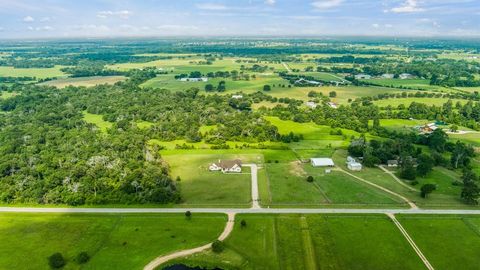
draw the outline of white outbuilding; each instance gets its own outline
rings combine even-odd
[[[310,159],[312,167],[333,167],[334,165],[334,163],[332,159],[330,158],[312,158]]]

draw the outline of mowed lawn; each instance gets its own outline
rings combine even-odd
[[[94,76],[90,77],[68,78],[63,78],[45,82],[39,84],[44,85],[53,86],[59,88],[64,88],[68,86],[79,86],[90,87],[102,84],[113,84],[117,82],[122,81],[127,78],[123,76]]]
[[[398,215],[397,218],[410,235],[434,268],[438,270],[458,269],[467,270],[474,270],[479,269],[480,261],[479,250],[480,252],[480,217],[476,216],[433,216],[411,215]]]
[[[67,75],[60,70],[64,66],[57,66],[50,68],[16,68],[8,66],[0,66],[0,77],[35,77],[38,79],[50,78],[55,77],[64,77]]]
[[[389,269],[393,270],[424,269],[423,264],[400,232],[386,216],[374,215],[356,216],[332,215],[255,215],[237,215],[236,220],[245,220],[247,225],[243,229],[237,221],[231,236],[226,240],[226,250],[219,254],[206,252],[177,260],[190,265],[206,265],[212,267],[221,267],[225,269],[317,269],[340,270],[346,269],[353,270],[380,270]]]
[[[112,127],[113,123],[103,120],[103,116],[101,115],[88,113],[87,111],[84,111],[83,114],[84,115],[83,120],[88,123],[96,125],[100,130],[101,132],[106,133],[108,129]]]
[[[407,107],[413,102],[426,104],[430,106],[433,105],[437,106],[441,106],[445,103],[449,101],[450,99],[446,98],[417,98],[414,97],[410,98],[394,98],[379,100],[372,102],[376,105],[380,107],[386,107],[390,105],[390,106],[395,107],[402,104],[406,106]],[[459,102],[463,104],[468,102],[468,100],[456,99],[451,99],[452,101],[454,105],[458,102]]]
[[[225,81],[226,91],[218,94],[230,94],[241,91],[245,93],[252,93],[263,90],[264,85],[270,85],[272,88],[272,92],[276,91],[282,88],[280,85],[287,85],[290,83],[276,75],[263,75],[257,74],[256,77],[249,80],[233,80],[229,78],[211,78],[206,82],[184,82],[176,80],[173,74],[167,74],[165,75],[160,75],[142,84],[143,87],[162,88],[174,91],[183,91],[192,88],[197,88],[203,91],[205,89],[205,85],[212,84],[215,88],[219,83],[221,81]],[[212,93],[218,93],[217,91]]]
[[[193,214],[191,220],[187,220],[183,214],[143,214],[139,215],[129,214],[48,214],[5,213],[0,215],[0,269],[49,269],[47,257],[58,251],[66,258],[67,264],[63,269],[142,269],[149,262],[158,256],[180,250],[196,247],[214,240],[223,230],[227,216],[219,214]],[[92,258],[89,262],[82,266],[75,261],[76,256],[85,250]]]
[[[317,206],[321,205],[326,206],[330,205],[357,206],[382,207],[399,207],[403,205],[403,201],[383,191],[368,185],[342,172],[333,170],[331,173],[325,173],[325,168],[318,168],[313,167],[308,163],[303,164],[297,161],[291,161],[293,162],[265,164],[270,193],[268,198],[263,198],[262,202],[275,206],[289,206],[293,205],[298,206]],[[310,183],[306,180],[308,176],[314,176],[314,181]]]
[[[190,154],[163,155],[163,157],[169,165],[173,179],[180,177],[179,184],[183,200],[183,205],[193,205],[204,206],[208,205],[215,206],[223,205],[227,206],[232,205],[249,207],[251,200],[251,179],[250,168],[243,167],[242,173],[234,173],[224,174],[220,172],[212,172],[208,170],[210,164],[219,160],[240,159],[244,162],[258,158],[254,155],[242,154],[217,154],[213,151],[206,150],[205,155],[198,151],[194,151]]]

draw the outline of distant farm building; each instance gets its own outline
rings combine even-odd
[[[403,80],[406,79],[412,79],[414,76],[408,73],[403,73],[399,75],[399,78]]]
[[[203,77],[199,78],[180,78],[179,81],[186,82],[207,82],[208,80],[208,78],[206,77]]]
[[[427,134],[429,134],[433,132],[438,128],[436,124],[437,123],[430,123],[423,126],[418,127],[420,133]]]
[[[372,77],[371,75],[363,74],[357,74],[359,75],[355,75],[355,79],[359,80],[362,79],[371,79]]]
[[[232,95],[232,98],[235,99],[242,99],[243,97],[243,95]]]
[[[328,102],[327,105],[332,108],[335,109],[339,108],[338,107],[338,104],[337,104],[333,102]]]
[[[210,164],[209,169],[211,171],[220,171],[224,173],[228,173],[232,172],[239,173],[242,171],[242,164],[241,160],[235,159],[237,160],[219,160],[218,162]]]
[[[331,167],[335,166],[333,160],[330,158],[311,158],[310,161],[312,166],[315,167]]]
[[[307,85],[312,85],[321,86],[322,84],[322,83],[317,81],[311,80],[307,80],[303,78],[301,78],[297,80],[293,83],[296,85],[305,85],[309,86]]]
[[[393,74],[389,74],[385,73],[387,74],[382,74],[381,77],[385,79],[393,79],[395,75]]]
[[[362,164],[356,161],[354,157],[348,156],[347,159],[347,165],[348,169],[354,171],[358,171],[362,170]]]
[[[399,163],[398,160],[388,160],[387,162],[387,166],[390,167],[398,167]]]
[[[310,108],[313,109],[315,109],[318,105],[317,103],[313,102],[309,102],[311,101],[307,102],[306,101],[305,105]]]

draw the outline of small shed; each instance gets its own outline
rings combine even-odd
[[[312,166],[315,167],[331,167],[336,166],[331,158],[311,158],[310,161]]]
[[[398,162],[399,164],[398,160],[388,160],[387,162],[387,166],[390,167],[398,167]]]

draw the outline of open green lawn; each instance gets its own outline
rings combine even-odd
[[[450,138],[455,141],[458,140],[472,145],[476,147],[480,147],[480,132],[469,132],[471,133],[459,134],[448,134],[449,138]]]
[[[66,77],[66,74],[59,70],[64,66],[56,66],[52,68],[17,68],[6,66],[0,66],[0,77],[25,77],[23,76],[30,77],[35,77],[38,79],[57,77]]]
[[[438,270],[457,269],[472,270],[479,269],[480,261],[480,256],[477,255],[480,248],[480,218],[477,216],[442,216],[398,215],[397,218],[410,235],[434,268]]]
[[[191,220],[187,220],[183,214],[79,214],[47,214],[1,213],[0,221],[0,269],[49,269],[47,257],[56,252],[61,252],[67,260],[67,265],[62,269],[142,269],[150,261],[160,255],[180,250],[196,247],[214,240],[222,231],[225,225],[226,217],[220,214],[193,214]],[[91,256],[91,260],[81,267],[74,259],[81,251],[85,251]]]
[[[6,99],[11,98],[17,95],[19,93],[13,92],[2,91],[1,93],[0,91],[0,99]]]
[[[226,91],[219,94],[231,94],[236,92],[253,93],[258,91],[262,91],[264,85],[270,85],[272,88],[272,92],[281,90],[280,84],[288,85],[288,81],[281,78],[277,75],[260,75],[247,81],[245,80],[233,80],[229,78],[211,78],[206,82],[184,82],[176,80],[173,74],[169,74],[165,75],[159,75],[155,78],[148,81],[141,85],[144,87],[163,88],[173,91],[180,91],[189,89],[195,87],[203,91],[206,84],[212,84],[215,88],[221,80],[226,82]]]
[[[422,103],[426,104],[430,106],[432,105],[441,106],[449,100],[448,98],[417,98],[411,97],[413,98],[394,98],[379,100],[372,102],[376,105],[380,107],[385,107],[389,105],[395,107],[396,107],[401,104],[405,105],[407,107],[413,102]],[[458,102],[462,103],[463,104],[467,102],[467,100],[459,99],[451,99],[454,105]]]
[[[203,154],[199,151],[195,151],[190,154],[163,155],[163,157],[169,165],[171,170],[171,175],[175,178],[179,176],[181,180],[179,184],[184,205],[209,205],[213,206],[224,205],[249,206],[251,199],[251,177],[249,168],[244,167],[241,174],[234,173],[226,174],[219,172],[212,172],[207,169],[210,164],[219,160],[236,159],[240,159],[245,163],[254,160],[262,159],[259,155],[245,154],[216,154],[213,150],[208,154]]]
[[[286,163],[278,163],[266,164],[267,173],[270,190],[270,198],[262,200],[265,204],[270,204],[273,206],[297,206],[301,205],[305,206],[322,205],[346,205],[367,206],[376,207],[380,206],[387,207],[402,207],[403,201],[385,192],[370,186],[344,173],[335,170],[330,173],[325,173],[325,168],[316,168],[307,163],[303,164],[297,161],[293,161]],[[306,181],[307,176],[314,176],[314,182],[310,183]]]
[[[63,78],[45,82],[39,84],[42,85],[54,86],[58,88],[64,88],[68,86],[80,86],[89,87],[102,84],[113,84],[117,82],[127,79],[123,76],[93,76],[91,77],[68,78]]]
[[[86,111],[83,112],[84,116],[83,118],[85,122],[90,123],[95,125],[99,128],[101,132],[105,133],[108,129],[112,127],[113,124],[110,122],[103,120],[103,116],[101,115],[93,114],[89,113]]]
[[[176,261],[192,265],[201,265],[222,267],[226,269],[323,269],[334,270],[338,269],[361,270],[367,269],[374,270],[392,269],[390,270],[424,269],[423,264],[400,232],[386,216],[368,215],[362,216],[325,215],[238,215],[237,220],[245,220],[247,224],[243,229],[237,222],[233,233],[226,241],[226,250],[218,255],[209,251]]]
[[[424,125],[433,122],[428,120],[423,120],[411,119],[413,120],[405,119],[380,119],[380,126],[390,129],[398,131],[412,131],[412,127]],[[373,121],[369,121],[369,125],[373,125]]]
[[[432,90],[446,90],[448,89],[441,86],[434,85],[430,85],[430,80],[424,79],[392,79],[376,78],[374,79],[364,80],[371,83],[373,83],[384,86],[402,87],[413,88],[411,89]]]

